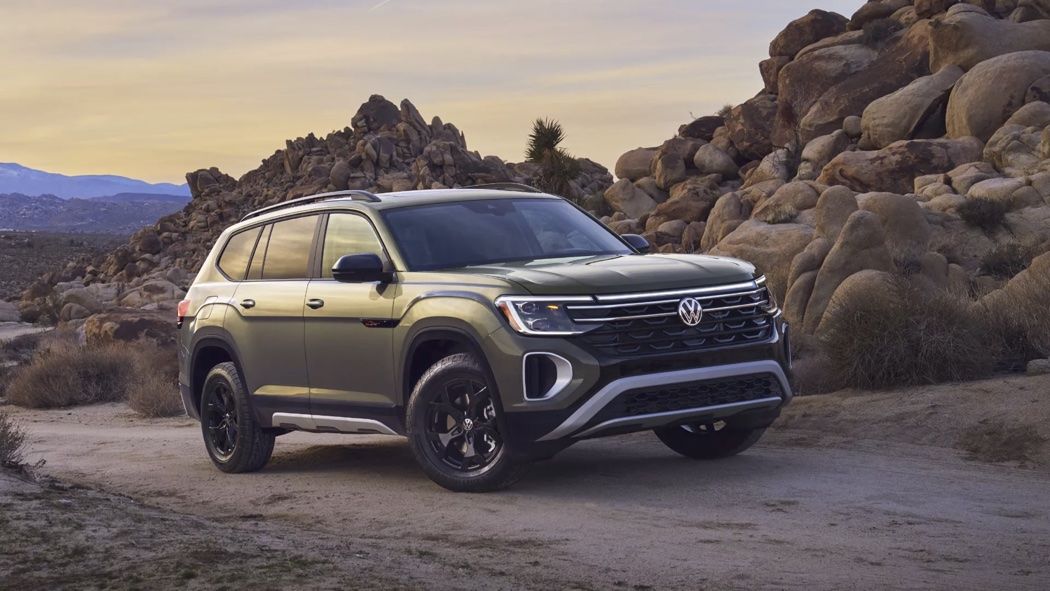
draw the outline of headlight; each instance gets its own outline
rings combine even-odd
[[[765,287],[766,289],[766,294],[767,302],[765,305],[765,309],[769,312],[774,312],[778,311],[778,304],[772,292],[766,284],[766,278],[764,275],[755,280],[755,282],[760,288]]]
[[[530,335],[565,336],[581,334],[594,327],[583,328],[572,321],[565,308],[565,303],[574,301],[585,302],[592,302],[592,298],[549,298],[522,296],[518,297],[507,296],[497,298],[495,303],[514,330],[522,334]]]

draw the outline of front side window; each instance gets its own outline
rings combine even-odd
[[[399,247],[409,269],[419,271],[544,259],[609,255],[627,255],[633,252],[608,229],[564,200],[544,198],[523,198],[468,201],[396,208],[384,212],[383,216]]]
[[[260,273],[263,280],[295,279],[304,279],[309,277],[308,267],[314,231],[319,216],[307,216],[275,222],[269,232],[269,237],[264,250],[262,243],[256,250],[256,259],[262,251],[264,257]]]
[[[372,226],[367,219],[359,215],[351,214],[337,214],[333,213],[329,217],[323,246],[321,275],[325,278],[332,278],[332,268],[337,260],[344,255],[355,254],[375,254],[384,257],[382,246]]]
[[[218,261],[218,268],[231,279],[239,281],[244,279],[247,266],[261,229],[257,227],[236,234],[229,239]]]

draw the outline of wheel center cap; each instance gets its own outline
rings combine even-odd
[[[472,430],[474,425],[473,420],[469,418],[465,418],[463,422],[463,427],[465,431],[470,431]]]

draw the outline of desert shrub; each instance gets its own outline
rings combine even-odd
[[[102,347],[80,347],[64,343],[59,343],[47,349],[40,351],[28,365],[20,369],[8,386],[6,393],[9,403],[31,408],[55,408],[102,402],[118,401],[126,398],[128,385],[133,378],[134,352],[128,345],[110,345]]]
[[[979,317],[990,347],[996,348],[1003,363],[1020,368],[1027,360],[1050,356],[1050,274],[1030,269],[1024,281],[1012,282],[1007,288],[1007,297],[983,303],[975,307],[975,312]]]
[[[987,232],[992,232],[1002,226],[1008,209],[1006,204],[1002,202],[983,198],[973,198],[967,200],[958,206],[957,212],[964,222],[973,227],[979,228]]]
[[[8,466],[20,464],[22,462],[26,436],[25,432],[14,422],[6,411],[0,410],[0,466]]]
[[[136,379],[128,388],[128,405],[135,411],[144,416],[151,417],[164,417],[182,414],[184,410],[177,385],[178,373],[177,357],[173,350],[152,346],[140,348],[136,353],[134,363]]]
[[[793,361],[792,371],[794,384],[797,395],[802,396],[827,393],[840,389],[844,386],[831,366],[829,357],[819,341],[810,335],[799,332],[791,335],[791,353]]]
[[[151,341],[109,344],[104,346],[84,347],[65,340],[58,340],[40,349],[28,364],[16,371],[6,390],[7,401],[13,404],[31,408],[57,408],[104,402],[127,401],[132,409],[146,416],[171,416],[183,412],[177,385],[177,363],[174,350],[159,347]]]
[[[821,336],[830,368],[836,379],[849,386],[873,389],[971,379],[989,374],[994,366],[994,354],[990,356],[983,332],[976,321],[968,299],[945,292],[928,293],[904,278],[898,278],[889,289],[859,292],[846,301],[834,301]]]
[[[716,114],[724,120],[728,120],[732,113],[733,105],[729,104],[725,104]]]
[[[540,164],[540,172],[537,182],[540,189],[556,194],[571,195],[571,183],[580,173],[580,163],[563,148],[559,146],[565,138],[564,128],[555,120],[538,118],[534,122],[526,148],[526,161]]]
[[[1031,261],[1030,249],[1016,242],[1011,242],[998,245],[982,257],[980,264],[980,269],[982,273],[1001,279],[1009,279],[1024,270]]]

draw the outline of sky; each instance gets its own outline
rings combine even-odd
[[[767,56],[769,41],[790,21],[817,7],[850,16],[865,0],[529,0],[182,0],[178,1],[96,0],[89,2],[0,0],[0,73],[0,160],[67,174],[118,174],[153,181],[184,182],[184,172],[214,166],[238,178],[292,138],[344,128],[370,94],[379,94],[396,103],[408,97],[427,119],[436,115],[465,131],[469,148],[519,162],[532,121],[539,116],[558,119],[566,130],[568,150],[612,167],[619,154],[638,146],[657,145],[674,134],[680,124],[751,97],[762,88],[756,63]]]

